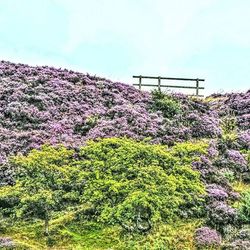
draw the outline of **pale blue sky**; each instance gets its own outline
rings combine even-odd
[[[93,74],[128,83],[133,83],[132,75],[136,74],[159,75],[163,76],[205,78],[206,94],[213,92],[237,90],[246,90],[250,88],[250,0],[244,0],[121,0],[0,0],[0,59],[36,65],[47,65],[72,69]]]

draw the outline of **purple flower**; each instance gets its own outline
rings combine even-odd
[[[217,137],[221,136],[220,120],[229,110],[235,113],[240,131],[237,140],[240,149],[249,149],[250,142],[249,123],[249,108],[250,92],[221,96],[212,103],[192,99],[182,94],[171,94],[171,98],[175,100],[180,111],[168,119],[164,118],[161,111],[152,111],[153,98],[150,93],[141,91],[132,86],[99,77],[63,69],[56,69],[52,67],[33,67],[26,65],[0,61],[0,76],[1,80],[0,91],[0,185],[14,185],[14,170],[9,167],[6,160],[9,156],[19,153],[25,154],[33,148],[38,148],[45,143],[57,144],[61,143],[67,146],[75,148],[85,144],[87,140],[92,139],[111,137],[127,137],[139,140],[147,139],[151,142],[172,145],[184,141],[199,138],[217,138],[209,141],[208,156],[202,156],[201,160],[193,163],[193,168],[200,172],[202,180],[207,184],[208,202],[207,210],[213,226],[219,223],[231,223],[234,218],[234,210],[225,203],[227,199],[233,197],[229,190],[225,189],[222,179],[214,162],[214,158],[220,158],[225,162],[225,166],[231,166],[236,169],[245,169],[246,161],[240,151],[230,150],[219,156]],[[214,206],[214,202],[223,202],[224,206],[220,203]],[[221,183],[217,186],[210,183]]]
[[[245,159],[242,154],[238,151],[236,150],[227,150],[226,155],[226,156],[229,160],[231,162],[237,165],[244,166],[248,165],[247,164],[246,160]]]
[[[221,130],[219,124],[219,119],[214,115],[204,114],[200,114],[196,111],[195,111],[191,113],[186,117],[188,123],[190,124],[192,129],[192,133],[194,137],[208,137],[213,138],[218,136],[221,134]]]
[[[207,185],[206,188],[208,194],[208,198],[211,200],[223,201],[227,199],[228,198],[228,194],[225,189],[225,188],[222,187],[218,185],[214,184],[209,184],[211,185]]]
[[[10,237],[0,237],[0,247],[8,248],[9,247],[14,247],[15,244],[14,243]]]
[[[207,220],[207,222],[219,230],[223,230],[224,225],[231,224],[232,224],[235,222],[236,216],[236,209],[233,208],[229,206],[224,202],[220,201],[216,201],[209,203],[206,208],[208,217]]]
[[[238,136],[238,142],[243,149],[248,149],[246,150],[250,149],[250,129],[248,129],[248,130],[240,132]]]
[[[230,243],[225,245],[225,249],[230,250],[249,250],[250,248],[250,241],[248,240],[243,240],[237,239],[239,240],[236,240]]]
[[[196,161],[192,163],[193,169],[199,171],[201,175],[202,179],[205,183],[209,183],[214,182],[215,176],[216,175],[218,171],[217,170],[212,164],[212,163],[207,157],[203,156],[201,156],[200,161]]]
[[[219,153],[217,149],[215,140],[211,140],[209,144],[208,151],[208,153],[209,157],[213,158],[218,156]]]
[[[239,193],[232,191],[230,191],[229,194],[230,199],[234,201],[239,200],[240,200],[241,196]]]
[[[195,241],[196,245],[199,249],[203,249],[205,247],[217,247],[221,245],[221,237],[219,233],[215,230],[212,229],[208,227],[202,227],[198,229],[197,229],[195,233]]]

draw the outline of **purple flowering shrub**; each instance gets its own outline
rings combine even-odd
[[[222,187],[218,185],[214,184],[209,184],[211,185],[207,185],[206,188],[207,194],[207,198],[211,201],[225,201],[229,196],[225,188]]]
[[[238,171],[243,172],[248,170],[247,163],[246,159],[244,157],[239,151],[235,150],[227,150],[226,154],[226,158],[231,166],[236,167]]]
[[[32,67],[22,64],[17,64],[1,61],[0,66],[0,76],[1,80],[0,91],[0,133],[2,142],[0,145],[1,159],[5,159],[10,153],[27,152],[32,148],[36,148],[48,141],[53,144],[60,143],[71,146],[82,145],[86,140],[101,137],[121,136],[125,135],[136,139],[141,139],[145,137],[152,137],[152,141],[156,143],[173,144],[177,141],[188,140],[194,137],[216,137],[221,135],[220,117],[226,115],[224,111],[229,109],[244,115],[248,114],[249,90],[247,93],[226,95],[221,98],[215,99],[214,103],[205,102],[199,99],[189,98],[182,94],[163,95],[158,93],[154,95],[139,91],[131,86],[120,83],[113,83],[109,80],[64,69],[57,69],[50,67]],[[245,145],[248,143],[249,134],[240,133],[238,140]],[[164,113],[169,114],[165,120]],[[163,106],[162,100],[167,100]],[[88,122],[95,117],[94,122]]]
[[[208,152],[210,157],[213,158],[213,165],[223,174],[230,180],[232,181],[235,179],[241,179],[245,180],[249,174],[249,162],[247,158],[248,152],[246,145],[239,142],[239,138],[240,134],[238,135],[234,133],[232,134],[224,134],[221,138],[217,139],[217,143],[209,147]]]
[[[209,104],[198,99],[190,98],[181,94],[169,94],[141,92],[132,86],[116,82],[114,83],[109,80],[64,69],[57,69],[50,67],[33,67],[21,64],[0,61],[0,77],[1,81],[0,88],[0,160],[4,161],[10,154],[15,154],[19,152],[26,153],[33,148],[37,148],[46,143],[56,144],[61,143],[67,146],[76,147],[82,145],[89,139],[124,136],[137,139],[151,138],[151,142],[172,145],[178,142],[201,137],[215,138],[221,134],[218,114],[210,108]]]
[[[12,248],[15,246],[15,245],[11,238],[9,237],[0,237],[0,247],[2,248],[7,248],[5,249]]]
[[[219,247],[221,244],[221,237],[219,233],[215,230],[208,227],[201,227],[196,230],[194,238],[195,239],[195,243],[198,249],[204,249],[214,247]]]
[[[249,250],[250,248],[250,241],[248,240],[243,240],[237,239],[239,240],[236,240],[230,243],[224,245],[222,249],[225,250]]]
[[[250,148],[250,129],[246,129],[248,130],[242,131],[238,134],[238,136],[237,140],[242,149],[244,149],[249,150]]]
[[[219,231],[223,232],[223,230],[224,226],[230,224],[234,224],[236,220],[237,216],[237,210],[231,207],[226,203],[221,201],[215,201],[210,203],[209,203],[206,208],[207,212],[207,224],[208,224],[215,228]]]
[[[243,180],[244,181],[249,182],[250,178],[249,173],[250,175],[249,161],[247,158],[246,154],[244,154],[237,150],[226,150],[225,153],[216,159],[215,159],[213,164],[215,165],[217,169],[219,169],[220,173],[226,177],[229,181],[239,180]]]
[[[226,169],[220,169],[217,167],[212,159],[206,156],[201,156],[199,160],[195,161],[192,162],[193,169],[199,171],[200,173],[201,178],[204,183],[208,185],[217,185],[230,190],[231,191],[230,179],[234,179],[234,173],[231,172]]]
[[[151,98],[149,94],[140,91],[131,86],[120,83],[113,83],[108,80],[67,70],[51,68],[52,67],[32,67],[21,64],[15,64],[2,61],[0,64],[0,77],[1,81],[0,88],[0,160],[4,161],[8,155],[15,154],[19,152],[26,153],[33,148],[37,148],[45,143],[51,143],[53,144],[62,143],[68,146],[76,147],[83,144],[88,139],[93,139],[99,137],[107,137],[125,135],[132,138],[157,137],[158,132],[161,127],[162,116],[158,113],[151,113],[148,108]]]
[[[208,183],[214,183],[216,178],[218,177],[217,172],[218,174],[218,170],[212,165],[212,161],[205,156],[201,156],[200,160],[196,161],[195,160],[192,164],[194,169],[200,172],[203,182]]]
[[[244,158],[240,152],[235,150],[229,150],[226,152],[226,156],[229,160],[231,162],[237,165],[241,165],[243,166],[247,164],[246,160]]]
[[[210,140],[209,145],[207,152],[209,157],[215,159],[213,158],[218,157],[219,153],[219,152],[217,148],[217,144],[215,140]]]
[[[242,130],[246,130],[249,129],[250,125],[250,90],[249,90],[245,93],[233,93],[222,95],[211,95],[213,96],[210,96],[214,98],[213,102],[210,103],[213,104],[214,109],[216,109],[221,117],[226,116],[229,114],[233,114],[236,118],[237,127]]]
[[[226,242],[223,247],[223,249],[230,249],[235,250],[233,249],[244,250],[248,250],[250,247],[250,228],[248,227],[243,227],[243,228],[233,233],[232,237],[228,240]]]
[[[235,174],[243,173],[248,171],[249,169],[248,163],[245,155],[238,150],[230,149],[228,149],[214,161],[215,165],[219,168],[222,169],[224,168],[229,169],[235,172]]]
[[[192,138],[213,138],[221,135],[221,130],[219,124],[219,119],[218,115],[214,111],[210,109],[208,104],[197,99],[193,99],[181,94],[166,94],[164,95],[154,91],[153,96],[153,109],[162,112],[164,117],[166,117],[163,129],[163,142],[167,140],[188,140]],[[165,105],[169,107],[167,109],[162,103],[164,99]],[[171,101],[171,105],[169,105],[169,100]],[[168,109],[171,107],[171,110]]]
[[[219,126],[219,120],[214,115],[206,114],[202,115],[197,112],[193,112],[186,116],[186,122],[188,123],[191,128],[191,132],[193,137],[211,137],[213,138],[218,136],[221,134],[221,130]]]
[[[148,114],[147,113],[146,107],[138,105],[123,105],[119,106],[116,106],[107,111],[106,118],[102,118],[97,121],[96,126],[89,130],[86,136],[87,139],[93,139],[109,137],[122,137],[127,136],[136,139],[142,139],[146,137],[156,137],[160,128],[162,121],[161,117],[154,113]]]

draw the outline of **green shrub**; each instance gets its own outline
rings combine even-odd
[[[110,224],[118,223],[124,228],[131,231],[146,231],[150,229],[154,223],[161,221],[170,221],[176,218],[180,211],[180,207],[197,199],[204,190],[202,184],[199,179],[199,174],[191,169],[190,165],[183,164],[177,156],[178,147],[175,148],[173,152],[167,151],[165,147],[157,145],[152,145],[127,139],[110,138],[112,139],[103,139],[97,142],[89,142],[86,146],[81,148],[81,159],[79,163],[84,171],[86,186],[83,198],[86,202],[91,202],[95,208],[97,219]],[[184,152],[188,153],[187,148]]]
[[[170,149],[173,156],[177,157],[181,164],[190,164],[194,161],[199,160],[200,156],[207,154],[208,144],[203,141],[198,141],[196,142],[187,142],[179,143],[174,146]]]
[[[179,114],[182,112],[180,103],[176,100],[175,101],[174,97],[163,93],[160,91],[154,90],[156,91],[152,91],[152,100],[153,98],[152,109],[154,111],[161,111],[164,117],[169,118],[173,117],[174,115]]]
[[[21,218],[29,220],[33,218],[44,220],[45,226],[45,233],[49,234],[49,222],[53,213],[53,212],[62,210],[73,203],[79,202],[80,188],[79,188],[77,179],[78,173],[77,168],[70,166],[74,152],[63,147],[54,147],[45,145],[39,150],[33,150],[26,156],[18,156],[10,159],[10,163],[16,167],[16,185],[12,186],[7,186],[0,188],[0,208],[2,208],[2,212],[6,212],[7,209],[11,210],[14,215]]]
[[[221,120],[221,127],[223,131],[224,134],[229,134],[235,132],[237,128],[237,120],[235,116],[233,115],[228,115],[224,117]]]
[[[171,149],[158,145],[153,145],[124,138],[111,138],[99,140],[95,142],[91,141],[77,152],[66,148],[62,146],[56,147],[45,145],[39,150],[33,150],[26,156],[21,155],[10,159],[10,163],[14,166],[17,172],[15,186],[0,187],[0,208],[7,217],[9,209],[18,218],[24,220],[39,219],[44,221],[46,234],[48,234],[49,222],[59,214],[69,211],[76,211],[83,206],[89,207],[79,214],[73,215],[81,221],[92,220],[108,224],[118,224],[129,231],[136,232],[148,231],[160,221],[171,222],[177,218],[185,207],[189,209],[200,206],[201,196],[204,192],[204,188],[200,180],[199,173],[191,169],[191,162],[204,152],[206,144],[200,143],[186,143],[178,144]]]
[[[239,213],[240,219],[244,222],[242,223],[250,224],[250,190],[249,190],[244,193],[243,192],[243,197],[240,203],[239,208]]]

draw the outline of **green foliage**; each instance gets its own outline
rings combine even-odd
[[[221,170],[219,173],[227,180],[231,183],[234,181],[235,181],[236,177],[235,179],[235,175],[233,171],[229,169],[223,169],[225,170]]]
[[[250,224],[250,190],[249,190],[244,193],[243,194],[243,198],[242,198],[240,203],[239,206],[239,215],[243,222],[247,224]]]
[[[10,159],[10,163],[16,167],[17,175],[16,185],[4,187],[0,188],[0,204],[4,211],[10,211],[14,212],[15,216],[28,219],[34,218],[38,218],[45,221],[45,233],[48,234],[49,221],[53,211],[59,211],[74,203],[79,202],[80,189],[80,185],[77,179],[78,174],[78,170],[70,165],[74,152],[63,147],[54,147],[45,145],[39,150],[33,150],[26,156],[21,155]],[[7,204],[5,207],[1,204]]]
[[[178,152],[183,155],[185,153],[196,156],[195,151],[196,146],[190,148],[185,144],[185,150],[179,145],[172,151],[167,151],[164,146],[152,145],[127,139],[110,138],[112,139],[104,139],[97,142],[89,142],[86,147],[81,148],[81,160],[78,162],[84,171],[86,182],[86,188],[82,200],[91,202],[95,208],[97,219],[111,224],[118,223],[130,231],[146,231],[150,229],[154,223],[161,221],[170,221],[176,218],[180,211],[180,207],[198,198],[200,194],[204,191],[203,186],[199,179],[199,174],[191,169],[190,165],[186,164],[178,157]]]
[[[44,246],[66,246],[70,249],[74,249],[94,246],[98,249],[103,244],[107,247],[121,246],[117,249],[126,249],[127,240],[120,238],[125,229],[134,233],[125,235],[137,235],[143,242],[144,238],[142,232],[149,231],[155,234],[158,228],[162,226],[164,222],[171,224],[180,218],[182,210],[200,206],[201,196],[204,192],[204,187],[200,180],[199,173],[191,169],[191,162],[205,152],[207,146],[204,142],[178,144],[171,149],[158,145],[153,145],[124,138],[101,139],[95,142],[91,141],[79,151],[69,150],[62,146],[54,147],[45,145],[39,150],[33,150],[26,156],[20,155],[10,159],[10,163],[16,170],[16,184],[12,186],[4,186],[0,188],[0,207],[1,221],[9,218],[8,225],[0,228],[4,234],[8,235],[21,244],[25,245],[25,239],[29,239],[29,245],[35,245],[34,249],[44,249]],[[160,249],[169,239],[174,244],[171,239],[167,237],[164,241],[159,239],[151,244],[144,242],[144,249]],[[96,239],[101,236],[100,246],[85,240],[92,236]],[[95,229],[84,227],[84,224],[94,223],[99,227]],[[108,235],[113,234],[117,234],[111,241],[106,241]],[[85,228],[83,232],[77,232],[75,226]],[[129,244],[139,249],[132,238]],[[48,237],[44,238],[44,226]]]
[[[48,240],[41,236],[43,235],[41,223],[35,221],[23,222],[15,226],[9,236],[13,239],[17,245],[16,250],[32,249],[36,250],[53,249],[81,250],[85,249],[92,250],[106,250],[110,249],[119,250],[125,250],[138,249],[145,250],[157,250],[161,249],[168,250],[195,250],[193,235],[194,231],[201,223],[199,220],[186,221],[178,220],[171,224],[161,224],[146,234],[124,234],[122,230],[117,226],[103,225],[99,223],[90,221],[79,222],[72,220],[66,223],[63,221],[51,220],[51,227],[58,225],[57,230],[52,230]],[[48,247],[50,241],[54,243],[53,247]],[[61,217],[63,218],[68,216],[66,215]]]
[[[221,127],[223,131],[224,134],[229,134],[236,131],[237,127],[237,120],[235,116],[233,115],[228,115],[224,117],[223,117],[221,121]]]
[[[247,150],[246,154],[247,154],[246,158],[247,158],[248,165],[250,166],[250,150]]]
[[[199,160],[200,156],[208,154],[207,153],[208,144],[204,141],[197,141],[195,142],[187,142],[179,143],[174,146],[170,149],[172,155],[176,157],[178,157],[178,161],[182,164],[190,164],[194,161]]]
[[[228,148],[235,148],[237,145],[237,133],[235,132],[229,132],[227,133],[223,133],[221,137],[221,138],[218,139],[218,147],[221,152],[225,152]]]
[[[15,186],[4,186],[0,188],[0,209],[1,215],[9,215],[13,213],[13,209],[12,208],[17,205],[20,201],[19,196],[21,192],[20,186],[21,185],[17,183]]]
[[[152,108],[153,111],[161,111],[164,117],[169,118],[173,117],[174,115],[179,114],[182,112],[180,103],[172,96],[165,94],[160,91],[156,90],[152,91],[152,97],[153,101]]]
[[[250,191],[250,183],[248,183],[248,184],[242,181],[236,181],[232,183],[232,186],[233,190],[239,193],[244,193],[248,191],[249,189]]]

